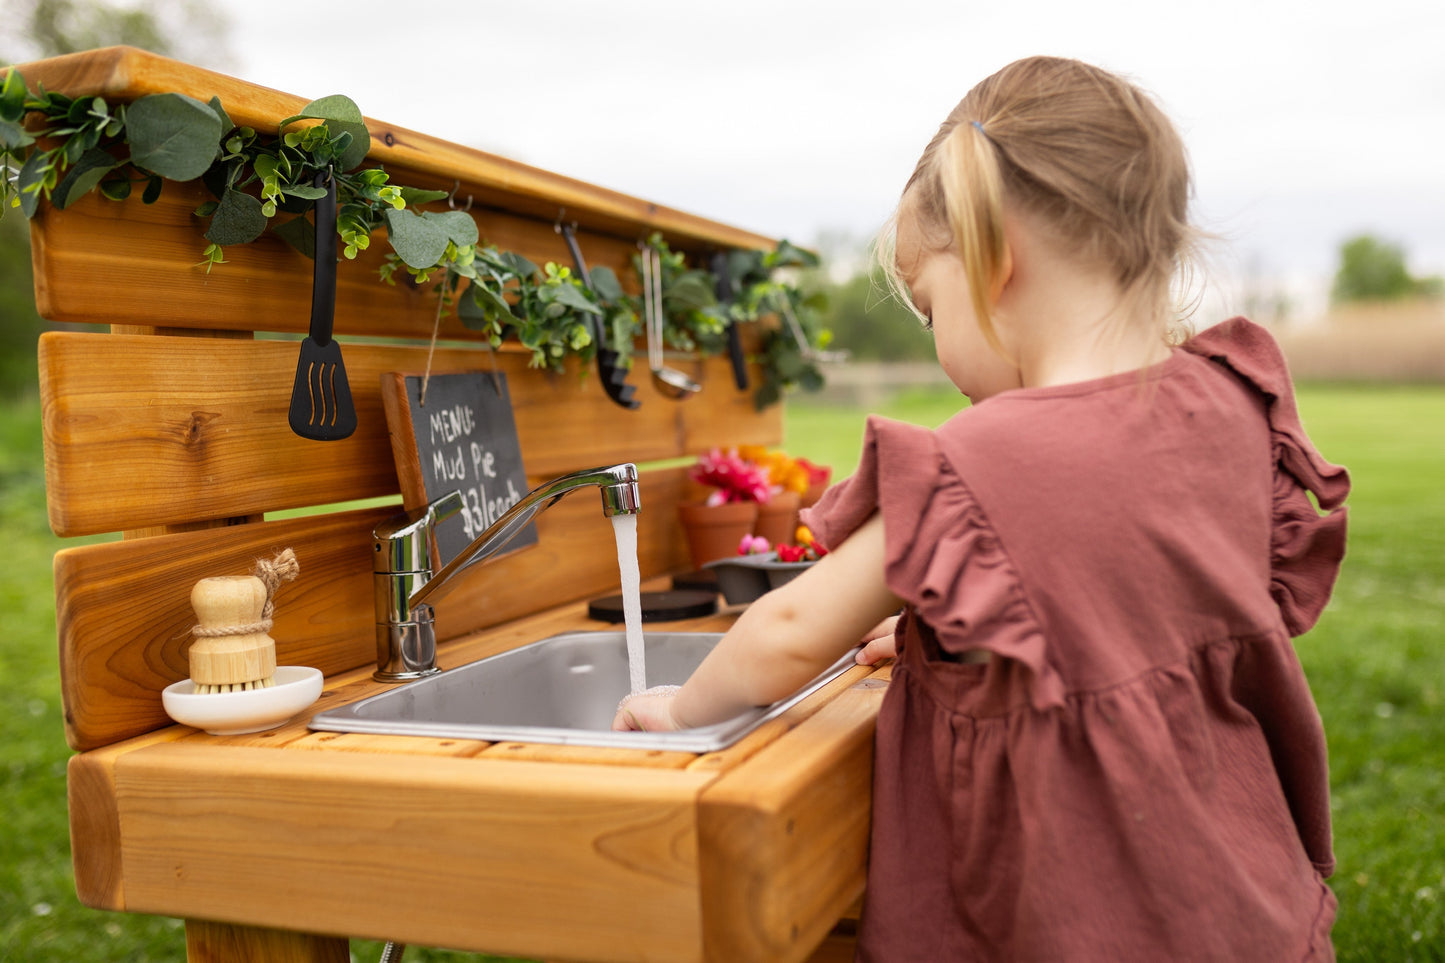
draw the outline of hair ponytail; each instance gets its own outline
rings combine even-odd
[[[977,84],[949,115],[923,153],[903,192],[905,206],[933,250],[951,250],[963,263],[979,325],[991,345],[1002,352],[990,311],[1002,273],[1005,248],[1003,214],[1006,205],[1039,217],[1070,251],[1112,273],[1126,299],[1137,301],[1166,338],[1174,318],[1169,310],[1171,281],[1193,262],[1198,233],[1188,222],[1190,175],[1182,141],[1166,116],[1148,96],[1121,77],[1075,60],[1037,56],[1017,61]],[[899,294],[906,291],[893,260],[892,234],[897,226],[897,212],[878,248],[891,285]]]
[[[995,151],[980,123],[956,123],[942,144],[939,182],[954,244],[962,260],[978,325],[991,346],[1001,354],[1006,355],[992,322],[992,302],[997,293],[1005,252],[1003,181]]]

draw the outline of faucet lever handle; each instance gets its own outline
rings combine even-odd
[[[427,505],[426,514],[426,521],[429,527],[438,522],[453,517],[462,511],[464,507],[464,499],[460,491],[453,490],[432,501]]]
[[[437,567],[434,545],[434,528],[436,523],[456,515],[465,507],[462,493],[454,490],[434,500],[424,507],[401,513],[389,519],[373,531],[376,555],[376,572],[380,574],[390,573],[432,571]]]

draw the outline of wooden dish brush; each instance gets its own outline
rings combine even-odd
[[[273,686],[277,662],[274,640],[268,633],[273,624],[274,594],[281,583],[295,578],[300,570],[292,549],[286,549],[272,560],[257,560],[252,575],[211,577],[198,581],[191,592],[191,603],[199,622],[192,630],[195,640],[188,651],[190,674],[196,694],[236,692]]]

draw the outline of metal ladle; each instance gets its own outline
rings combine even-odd
[[[662,286],[660,254],[650,245],[641,250],[644,320],[647,327],[647,340],[649,361],[654,387],[662,394],[672,400],[684,400],[701,390],[701,386],[681,371],[668,367],[664,364],[663,345],[664,322],[662,306]]]

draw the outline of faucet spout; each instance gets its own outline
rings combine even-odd
[[[537,515],[571,492],[590,486],[600,487],[604,516],[639,513],[641,505],[635,464],[628,463],[615,466],[590,469],[558,477],[534,488],[492,525],[480,534],[452,560],[411,595],[411,605],[434,602],[450,592],[455,583],[453,576],[500,551]]]
[[[461,507],[460,493],[452,492],[425,507],[393,518],[373,532],[377,565],[375,569],[378,665],[374,678],[390,682],[411,680],[439,671],[435,663],[435,635],[431,605],[455,588],[459,572],[501,551],[535,516],[572,491],[593,486],[600,488],[604,516],[639,513],[641,506],[636,465],[626,463],[571,473],[538,485],[435,574],[436,549],[433,528],[436,522],[457,513]]]

